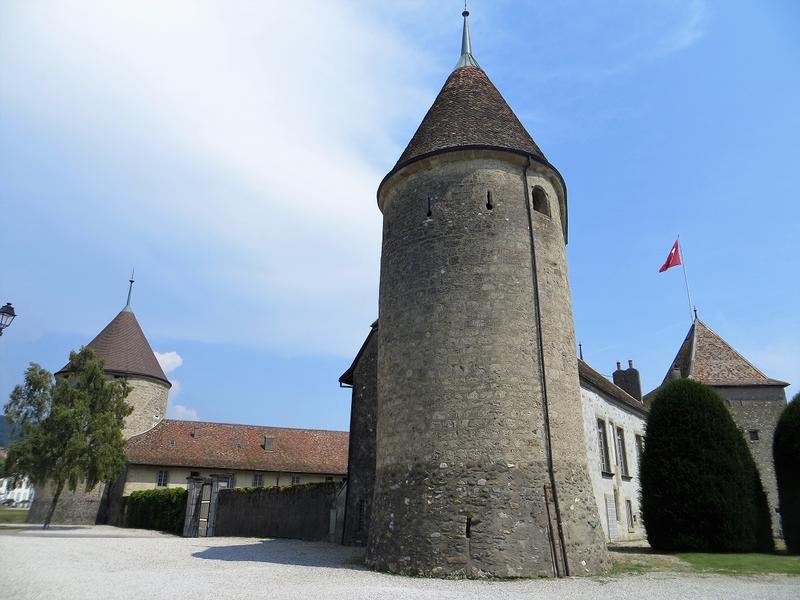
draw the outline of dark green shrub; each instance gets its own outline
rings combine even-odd
[[[798,393],[783,411],[776,427],[773,444],[773,454],[778,491],[783,534],[788,552],[792,554],[800,554],[800,393]]]
[[[128,499],[126,514],[126,523],[127,527],[156,530],[181,535],[183,530],[188,492],[182,488],[172,488],[168,489],[156,489],[132,492]]]
[[[741,434],[718,394],[712,389],[692,380],[680,379],[668,383],[657,394],[648,416],[646,441],[641,467],[642,514],[650,544],[654,549],[672,551],[750,552],[755,550],[770,551],[772,547],[769,510],[753,459]]]

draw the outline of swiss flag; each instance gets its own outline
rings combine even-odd
[[[677,266],[682,264],[681,256],[680,251],[679,242],[680,241],[676,240],[673,245],[664,264],[663,264],[659,270],[659,272],[663,272],[667,270],[672,267]]]

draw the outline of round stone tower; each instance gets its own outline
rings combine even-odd
[[[378,188],[378,202],[384,218],[380,289],[375,495],[368,544],[368,562],[389,571],[452,576],[530,577],[593,573],[607,569],[608,559],[588,474],[581,410],[575,340],[566,262],[567,209],[565,184],[472,56],[466,10],[460,59],[399,161]]]
[[[126,417],[122,434],[126,440],[155,426],[165,417],[169,390],[171,386],[156,358],[130,306],[130,288],[126,307],[86,346],[93,349],[96,355],[104,361],[104,372],[110,378],[125,378],[131,389],[125,401],[133,407],[132,413]],[[81,485],[73,492],[65,490],[60,497],[52,522],[62,524],[87,524],[104,523],[109,518],[106,512],[111,490],[101,483],[87,493]],[[43,521],[52,500],[52,491],[49,485],[37,486],[35,498],[27,517],[28,523],[39,523]],[[67,375],[68,365],[56,373],[56,377]]]
[[[88,345],[104,363],[104,371],[108,377],[124,378],[131,389],[125,401],[133,407],[132,413],[126,418],[123,433],[125,439],[149,430],[160,422],[165,416],[171,384],[165,375],[131,308],[131,294],[134,282],[132,274],[126,306]],[[67,372],[65,366],[56,376]]]

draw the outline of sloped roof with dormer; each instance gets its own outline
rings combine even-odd
[[[171,385],[159,364],[152,349],[143,332],[132,310],[127,305],[88,345],[104,363],[104,371],[114,374],[142,376],[162,381],[167,385]],[[69,365],[66,365],[59,373],[65,373]]]
[[[699,319],[695,319],[668,370],[662,385],[678,374],[684,378],[690,378],[710,386],[787,386],[785,382],[768,377]],[[651,396],[653,392],[646,396]]]
[[[148,431],[128,439],[125,448],[126,459],[132,464],[193,467],[210,469],[243,470],[345,475],[347,471],[349,436],[348,432],[192,421],[165,419]],[[271,438],[269,445],[265,447],[265,438]]]

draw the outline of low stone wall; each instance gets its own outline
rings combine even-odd
[[[220,490],[217,502],[215,536],[226,536],[287,538],[311,541],[325,541],[338,542],[341,535],[342,510],[337,510],[337,502],[343,505],[344,495],[341,484],[332,482],[271,488]]]

